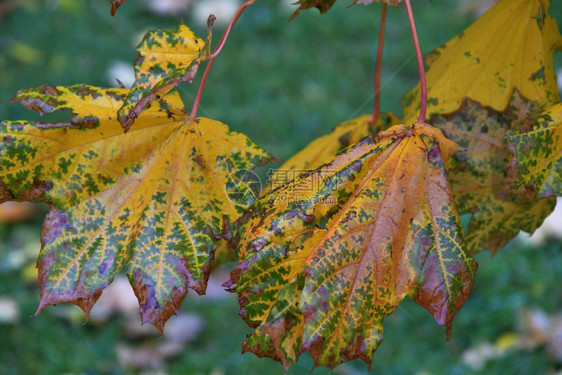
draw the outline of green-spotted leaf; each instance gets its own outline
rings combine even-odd
[[[244,135],[229,131],[227,125],[205,118],[190,119],[183,109],[183,104],[177,94],[169,94],[142,113],[131,132],[124,134],[114,114],[128,91],[120,89],[102,89],[81,85],[67,88],[51,87],[24,91],[14,99],[47,113],[61,108],[73,110],[73,119],[88,118],[88,128],[72,122],[49,124],[19,121],[0,123],[0,195],[2,199],[29,200],[49,203],[51,207],[43,228],[42,245],[38,263],[41,292],[40,310],[51,304],[71,302],[80,306],[87,314],[103,290],[121,269],[127,272],[139,302],[143,321],[154,323],[161,331],[167,319],[176,312],[189,287],[203,294],[215,249],[215,239],[224,231],[225,223],[235,221],[246,208],[243,201],[234,199],[225,189],[230,175],[238,170],[249,170],[270,160],[271,156],[255,145]]]
[[[469,295],[477,266],[462,246],[462,232],[446,176],[445,164],[458,147],[438,130],[426,124],[417,124],[411,129],[399,125],[379,134],[376,141],[367,137],[319,168],[302,174],[294,180],[267,193],[250,208],[242,223],[238,248],[240,263],[232,273],[230,286],[238,293],[243,317],[255,330],[242,347],[261,356],[270,356],[288,367],[304,351],[310,352],[316,364],[332,368],[345,361],[361,359],[370,364],[375,350],[383,339],[383,319],[393,312],[404,297],[409,296],[432,313],[437,322],[450,328],[454,316]]]
[[[515,180],[511,183],[514,188],[524,187],[532,191],[538,198],[562,195],[562,105],[560,103],[549,108],[545,111],[534,115],[526,121],[525,125],[509,136],[509,146],[515,157],[509,169]]]
[[[523,98],[516,90],[506,111],[500,112],[467,98],[458,110],[452,113],[433,117],[433,125],[441,129],[446,136],[460,145],[462,149],[454,155],[454,166],[450,169],[448,174],[459,212],[464,213],[479,209],[490,189],[499,192],[507,183],[506,169],[511,160],[512,156],[507,144],[503,140],[512,127],[517,127],[521,120],[537,109],[538,105]]]
[[[119,120],[125,132],[127,132],[141,112],[154,100],[168,93],[180,83],[186,81],[191,82],[196,74],[199,64],[206,56],[208,49],[206,42],[199,38],[186,26],[182,23],[176,30],[170,31],[153,30],[147,33],[137,48],[139,54],[135,63],[135,81],[123,104],[118,113]]]
[[[537,109],[539,105],[524,98],[516,89],[505,111],[501,112],[466,98],[459,109],[453,113],[432,117],[433,125],[441,129],[448,138],[458,143],[462,149],[453,158],[453,166],[447,172],[457,207],[460,213],[471,213],[472,215],[466,237],[466,245],[471,254],[487,249],[495,253],[499,250],[521,230],[532,232],[541,225],[544,219],[553,210],[553,200],[532,202],[533,196],[524,191],[520,191],[516,195],[505,193],[505,188],[511,183],[506,172],[512,159],[512,155],[507,144],[504,140],[511,130],[519,128],[524,118]]]
[[[557,103],[560,99],[553,66],[553,55],[556,50],[562,48],[562,39],[555,20],[546,13],[550,4],[550,0],[501,0],[462,33],[432,53],[426,61],[429,65],[426,76],[428,88],[428,105],[426,118],[430,119],[432,115],[448,113],[458,110],[465,96],[497,111],[504,111],[516,87],[523,96],[544,106]],[[420,84],[406,95],[403,120],[406,124],[416,122],[420,105]]]
[[[510,199],[495,190],[489,189],[481,202],[479,207],[471,217],[465,237],[465,245],[472,254],[487,249],[494,253],[500,250],[522,230],[532,234],[543,222],[546,217],[553,211],[556,204],[556,198],[552,197],[534,201],[520,201],[514,198]]]
[[[114,16],[117,10],[126,0],[109,0],[109,1],[111,4],[111,15]]]

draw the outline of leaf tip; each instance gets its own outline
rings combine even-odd
[[[101,288],[83,296],[79,296],[80,292],[76,290],[71,291],[68,293],[53,293],[49,292],[41,293],[41,299],[37,309],[34,315],[35,316],[39,315],[47,306],[52,305],[54,306],[62,302],[69,302],[81,308],[84,313],[86,323],[89,319],[89,315],[92,308],[100,296],[102,291]]]
[[[35,313],[34,312],[34,316],[38,316],[46,307],[50,305],[51,304],[47,302],[45,298],[41,298],[40,302],[39,303],[38,307]]]
[[[161,320],[160,320],[153,323],[156,328],[159,332],[161,338],[163,335],[165,322]]]
[[[122,128],[124,134],[128,133],[135,120],[136,116],[131,116],[132,113],[128,113],[130,114],[123,116],[119,118],[119,122]]]

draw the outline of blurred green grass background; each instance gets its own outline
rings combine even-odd
[[[377,45],[380,5],[346,7],[350,2],[340,1],[324,16],[314,10],[304,11],[289,24],[290,10],[279,1],[267,0],[251,6],[237,24],[209,77],[199,115],[216,119],[245,134],[272,153],[285,159],[339,123],[371,111],[373,96],[372,76]],[[14,299],[20,308],[19,320],[12,324],[0,324],[0,374],[120,374],[137,373],[204,374],[283,374],[283,367],[269,359],[258,359],[252,354],[240,355],[240,343],[250,330],[237,315],[238,306],[234,295],[219,299],[207,299],[190,293],[182,305],[182,310],[204,317],[202,332],[187,344],[181,354],[153,368],[139,370],[120,364],[115,348],[118,343],[133,346],[156,342],[158,338],[129,339],[123,333],[124,317],[117,316],[102,325],[77,323],[56,313],[62,306],[48,308],[37,317],[32,317],[39,300],[38,284],[29,280],[29,265],[39,246],[43,207],[34,218],[22,223],[0,223],[0,295]],[[562,289],[559,276],[562,269],[562,243],[552,240],[538,248],[515,241],[493,258],[487,252],[477,256],[480,267],[471,297],[457,316],[453,326],[453,338],[446,342],[444,328],[436,326],[429,313],[407,300],[385,322],[385,340],[376,354],[370,374],[556,374],[562,367],[541,344],[531,350],[505,344],[510,337],[522,335],[522,309],[538,308],[548,314],[562,313]],[[101,86],[116,86],[107,71],[117,61],[133,63],[136,57],[135,46],[146,31],[153,28],[172,29],[177,27],[181,18],[201,36],[205,34],[204,26],[187,13],[167,17],[155,16],[142,0],[128,0],[113,18],[109,15],[109,2],[104,0],[15,0],[19,6],[2,15],[0,23],[0,119],[34,119],[38,116],[8,102],[18,89],[48,84],[61,85],[84,83]],[[402,94],[414,86],[418,77],[411,37],[403,7],[389,9],[382,75],[381,109],[401,115],[399,101]],[[472,22],[471,1],[438,0],[433,2],[416,1],[414,5],[422,48],[425,53],[455,36]],[[463,362],[463,353],[483,342],[510,347],[505,353],[476,369]],[[335,374],[364,374],[369,372],[363,363],[355,361],[336,368]],[[288,374],[309,374],[313,364],[310,356],[304,355]],[[181,85],[180,92],[189,108],[197,87],[197,83]],[[562,25],[562,1],[555,0],[550,11]],[[214,28],[215,41],[222,34],[222,26]],[[555,60],[556,69],[562,68],[562,59],[558,55]],[[329,374],[327,369],[319,368],[313,374]]]

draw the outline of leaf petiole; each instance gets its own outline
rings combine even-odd
[[[426,113],[427,105],[427,86],[425,74],[424,64],[416,28],[410,0],[405,0],[405,3],[408,15],[411,30],[415,48],[418,65],[419,74],[420,78],[421,98],[420,111],[418,119],[418,122],[424,122]]]
[[[382,61],[383,50],[385,30],[386,18],[386,8],[387,4],[383,2],[382,5],[381,21],[379,37],[376,65],[374,83],[375,96],[374,99],[374,109],[372,117],[369,123],[374,124],[378,119],[380,111],[380,76]]]

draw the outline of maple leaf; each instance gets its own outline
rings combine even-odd
[[[525,187],[527,190],[531,190],[538,198],[562,195],[562,104],[558,103],[541,113],[535,114],[525,121],[523,126],[518,127],[518,131],[508,135],[509,147],[515,156],[510,166],[509,174],[515,179],[512,183],[513,188]]]
[[[436,114],[450,113],[458,109],[465,97],[502,112],[507,106],[515,87],[526,99],[545,104],[553,104],[560,100],[553,64],[553,55],[556,50],[562,48],[562,38],[555,20],[546,13],[551,1],[545,0],[501,0],[460,34],[432,53],[425,61],[429,68],[426,73],[428,92],[427,119]],[[413,123],[417,120],[420,104],[420,88],[419,84],[404,97],[405,105],[403,119],[406,124]]]
[[[248,324],[256,329],[243,345],[244,350],[276,359],[288,368],[305,349],[310,352],[316,364],[332,368],[343,362],[359,358],[370,364],[373,354],[383,338],[383,319],[393,311],[405,296],[409,296],[432,313],[437,322],[450,328],[452,319],[469,295],[477,265],[462,247],[462,230],[447,181],[445,166],[457,147],[438,130],[426,124],[416,124],[411,130],[400,124],[378,134],[376,140],[366,137],[319,168],[302,174],[297,179],[265,194],[247,212],[242,221],[238,249],[240,261],[227,285],[238,293],[242,315]]]
[[[110,1],[112,7],[111,8],[111,15],[114,16],[116,12],[116,10],[127,0],[109,0],[109,3]]]
[[[541,225],[544,219],[554,209],[554,200],[532,202],[534,197],[523,194],[516,196],[503,192],[510,181],[506,172],[513,156],[504,139],[512,129],[517,129],[524,118],[539,108],[539,104],[525,99],[516,89],[507,107],[502,113],[465,97],[459,109],[453,113],[432,117],[433,125],[442,130],[446,137],[458,143],[463,149],[453,156],[454,166],[449,169],[448,175],[458,211],[472,214],[464,243],[472,254],[487,249],[494,253],[498,251],[510,240],[517,235],[520,229],[531,232]]]
[[[135,80],[128,95],[118,113],[119,121],[126,133],[141,112],[154,100],[166,94],[182,82],[192,82],[201,61],[207,58],[210,46],[210,28],[215,19],[212,15],[207,23],[208,36],[206,42],[199,38],[186,26],[182,23],[176,30],[170,31],[153,30],[146,33],[137,48],[139,54],[134,64]]]
[[[68,122],[46,123],[20,121],[2,122],[0,128],[0,202],[6,199],[27,200],[50,203],[51,207],[44,224],[38,265],[41,288],[41,301],[38,312],[48,305],[63,302],[71,302],[81,307],[87,315],[102,291],[122,268],[126,270],[139,302],[143,322],[152,322],[161,332],[167,319],[176,312],[188,289],[204,293],[215,247],[215,237],[221,234],[226,221],[234,222],[247,207],[228,196],[225,188],[229,174],[239,170],[247,170],[271,160],[271,156],[255,145],[244,135],[230,131],[226,125],[207,118],[192,119],[183,111],[183,104],[177,93],[169,94],[142,113],[132,131],[125,135],[114,115],[123,102],[128,90],[118,89],[104,89],[78,84],[69,88],[48,86],[22,91],[14,98],[29,108],[48,112],[69,108],[74,114]]]

